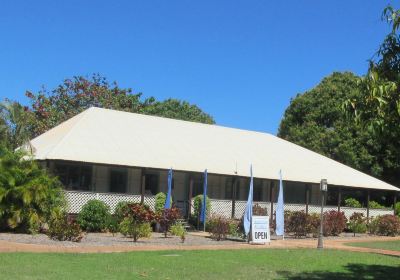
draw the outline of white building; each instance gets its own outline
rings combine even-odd
[[[173,201],[186,215],[190,210],[192,197],[202,192],[202,176],[204,169],[208,168],[208,194],[212,201],[211,211],[227,216],[242,217],[249,186],[249,166],[253,164],[254,184],[254,200],[273,211],[274,206],[271,201],[276,201],[279,170],[283,173],[285,193],[285,207],[289,210],[302,210],[316,212],[320,203],[319,183],[322,178],[327,179],[329,184],[327,205],[329,210],[340,208],[348,215],[355,211],[362,212],[371,216],[387,213],[394,213],[392,209],[377,210],[357,209],[350,209],[343,207],[343,199],[348,196],[356,197],[366,205],[370,197],[386,198],[386,206],[392,206],[398,188],[347,166],[270,134],[177,120],[97,108],[90,108],[30,141],[30,148],[34,158],[47,166],[51,171],[59,176],[65,187],[71,213],[77,213],[88,200],[95,198],[105,201],[113,208],[120,201],[142,201],[154,207],[154,194],[167,190],[167,172],[170,167],[174,169]]]

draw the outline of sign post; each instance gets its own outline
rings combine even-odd
[[[270,240],[270,231],[269,220],[269,216],[253,216],[252,219],[252,225],[251,229],[252,233],[252,243],[255,244],[264,244],[268,242],[269,244]]]

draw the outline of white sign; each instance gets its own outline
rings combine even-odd
[[[252,243],[265,243],[270,242],[270,233],[269,220],[269,216],[252,216],[252,228],[251,226],[252,232]]]

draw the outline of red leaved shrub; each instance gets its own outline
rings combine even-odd
[[[347,220],[347,219],[344,214],[344,212],[334,211],[336,210],[330,210],[332,211],[325,212],[324,215],[324,224],[323,233],[325,236],[334,235],[338,235],[343,232],[346,226]]]
[[[389,236],[395,236],[400,234],[400,218],[394,215],[383,215],[377,217],[371,221],[370,226],[370,232],[375,234]]]

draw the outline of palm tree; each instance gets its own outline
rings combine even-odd
[[[0,227],[27,232],[35,232],[39,230],[40,226],[48,221],[53,213],[58,209],[64,207],[64,199],[60,184],[57,178],[49,176],[45,169],[40,168],[36,162],[27,158],[23,152],[19,151],[10,151],[5,148],[0,148]]]
[[[23,106],[17,102],[6,101],[1,103],[0,104],[0,140],[7,145],[10,149],[14,149],[26,143],[31,137],[31,125],[33,118],[33,114]]]

